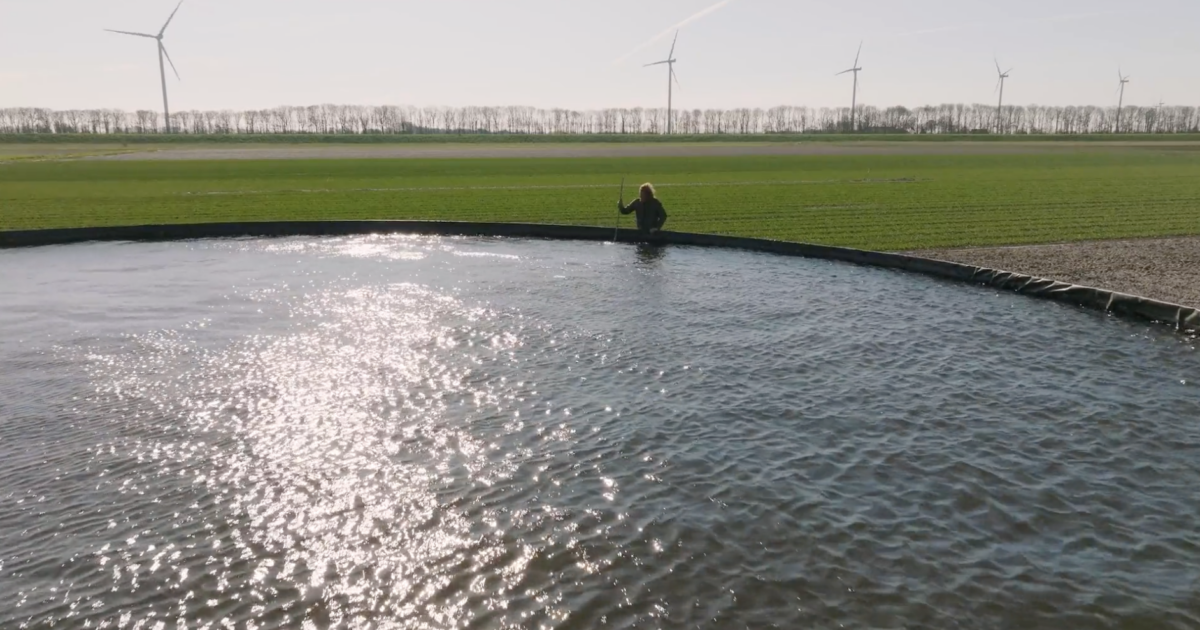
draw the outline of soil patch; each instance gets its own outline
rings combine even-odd
[[[1200,307],[1200,237],[1095,241],[1057,244],[913,251],[905,253],[977,266],[1004,270],[1146,297],[1192,307]]]

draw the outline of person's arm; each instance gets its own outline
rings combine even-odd
[[[618,207],[619,211],[623,214],[629,214],[637,211],[641,206],[641,200],[637,199],[632,202],[627,206],[622,205],[619,201]]]
[[[656,229],[661,229],[665,223],[667,219],[667,213],[664,206],[660,202],[659,207],[658,217],[656,223]]]

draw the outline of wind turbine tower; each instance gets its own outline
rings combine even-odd
[[[1002,111],[1004,84],[1005,80],[1008,78],[1012,68],[1007,71],[1002,71],[997,59],[995,62],[998,75],[998,81],[997,88],[999,95],[999,99],[996,120],[997,134],[1003,134]]]
[[[677,30],[669,53],[666,60],[647,64],[643,67],[647,67],[664,64],[668,65],[668,101],[667,124],[667,135],[671,135],[673,127],[672,96],[673,98],[673,83],[679,83],[672,67],[676,61],[673,55],[678,36]]]
[[[1123,97],[1125,86],[1129,81],[1129,76],[1124,76],[1118,67],[1119,88],[1119,101],[1116,119],[1115,133],[1119,134],[1121,131],[1120,125],[1121,121],[1121,114],[1123,106]]]
[[[858,74],[862,69],[859,65],[859,60],[861,53],[862,43],[860,40],[860,45],[856,54],[856,58],[852,68],[839,72],[834,76],[839,76],[846,73],[853,73],[853,81],[852,104],[850,112],[850,130],[852,133],[855,129],[856,100],[857,92]]]
[[[153,39],[156,40],[157,45],[163,98],[164,116],[166,132],[170,134],[172,130],[171,126],[165,74],[164,57],[169,64],[179,81],[179,75],[163,43],[163,37],[165,32],[184,0],[180,0],[176,7],[157,35],[108,29],[103,29],[109,32]]]

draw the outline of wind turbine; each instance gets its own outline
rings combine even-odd
[[[857,87],[857,80],[858,74],[862,69],[858,64],[861,53],[862,43],[860,40],[860,45],[856,54],[856,58],[852,68],[839,72],[834,76],[839,76],[846,73],[853,73],[854,77],[852,97],[852,105],[850,113],[850,130],[852,133],[855,129],[855,118]]]
[[[998,62],[998,60],[994,60],[998,74],[998,80],[997,89],[999,93],[999,99],[997,111],[997,133],[1003,134],[1002,117],[1002,110],[1004,83],[1012,69],[1011,67],[1008,71],[1002,71]]]
[[[673,69],[673,65],[676,61],[673,55],[679,32],[677,31],[669,53],[666,60],[647,64],[644,67],[667,64],[669,69],[668,80],[668,101],[667,124],[667,133],[669,136],[672,132],[672,124],[673,120],[672,111],[673,83],[679,83]]]
[[[163,35],[180,7],[183,0],[181,0],[157,35],[108,29],[103,29],[108,32],[154,39],[157,43],[163,99],[166,133],[171,134],[171,126],[167,93],[167,85],[165,76],[164,57],[171,66],[178,81],[180,77],[163,44]]]
[[[1123,105],[1123,95],[1125,86],[1129,81],[1129,77],[1122,74],[1120,68],[1118,68],[1119,90],[1120,95],[1116,119],[1116,126],[1115,133],[1119,134],[1120,132],[1121,113]]]

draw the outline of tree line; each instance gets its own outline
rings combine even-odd
[[[666,129],[666,108],[615,108],[584,111],[513,106],[503,107],[435,107],[328,105],[286,106],[260,110],[181,111],[171,114],[172,130],[180,134],[662,134]],[[849,108],[813,108],[793,105],[763,108],[674,110],[675,134],[744,134],[861,132],[927,134],[1003,133],[1008,134],[1077,134],[1112,133],[1117,127],[1117,108],[1092,106],[1005,106],[998,116],[996,107],[984,104],[948,104],[912,108],[859,106],[854,130],[849,129]],[[55,110],[40,108],[0,108],[0,134],[163,134],[165,127],[161,113],[149,110],[127,111],[111,109]],[[1127,106],[1120,111],[1121,133],[1195,133],[1200,131],[1200,110],[1195,106]]]

